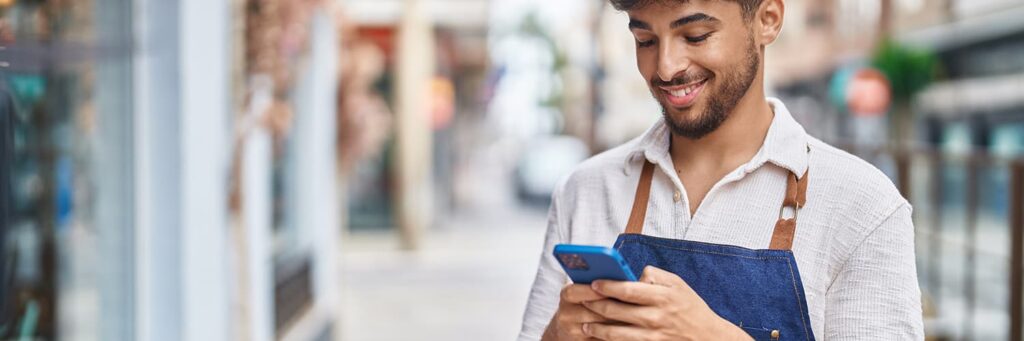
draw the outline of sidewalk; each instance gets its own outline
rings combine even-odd
[[[542,247],[546,213],[544,209],[509,208],[494,212],[483,212],[453,217],[426,234],[422,249],[415,252],[397,251],[397,238],[392,233],[378,232],[355,233],[343,241],[342,268],[342,340],[512,340],[518,333],[526,300]]]

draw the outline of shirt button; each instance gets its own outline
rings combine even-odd
[[[673,200],[676,202],[679,202],[681,199],[681,194],[679,191],[675,191],[673,196]]]
[[[772,330],[770,334],[771,339],[774,340],[779,340],[780,336],[780,332],[777,330]]]

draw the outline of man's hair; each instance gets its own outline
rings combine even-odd
[[[623,11],[628,11],[645,7],[654,3],[664,4],[671,3],[683,3],[691,1],[689,0],[609,0],[612,5],[616,10]],[[743,17],[748,20],[752,19],[763,0],[726,0],[735,2],[739,4],[742,10]]]

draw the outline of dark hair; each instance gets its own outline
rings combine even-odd
[[[612,5],[616,10],[623,11],[627,11],[642,8],[654,3],[664,4],[674,2],[683,3],[691,1],[689,0],[609,0]],[[762,1],[763,0],[727,0],[730,1],[736,2],[740,5],[744,19],[752,19]]]

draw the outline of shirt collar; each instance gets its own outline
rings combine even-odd
[[[762,146],[756,155],[743,167],[746,173],[752,172],[767,162],[789,170],[801,178],[808,168],[808,156],[807,135],[802,126],[795,120],[782,102],[775,98],[766,98],[774,112],[774,116]],[[653,163],[657,164],[661,161],[671,160],[669,155],[670,131],[663,119],[658,119],[655,124],[639,137],[639,141],[630,152],[626,160],[625,169],[627,173],[645,158]]]

